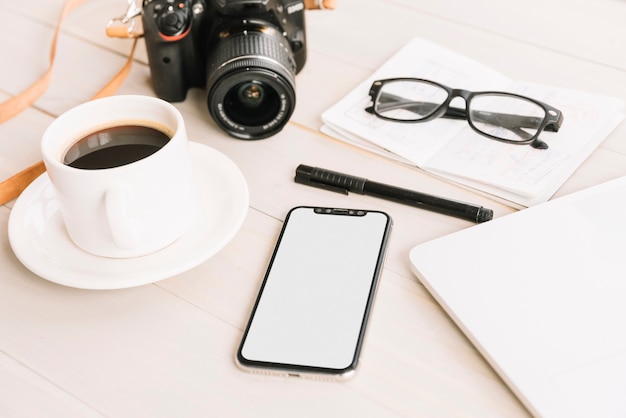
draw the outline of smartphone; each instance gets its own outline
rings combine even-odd
[[[320,207],[297,207],[290,210],[286,218],[237,353],[236,360],[239,366],[247,371],[303,377],[323,378],[333,380],[352,376],[355,372],[382,267],[392,221],[386,213],[378,211]]]

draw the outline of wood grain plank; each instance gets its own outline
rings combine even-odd
[[[321,113],[347,93],[415,35],[425,37],[496,68],[512,78],[555,84],[626,98],[626,66],[623,3],[612,0],[543,2],[531,0],[522,6],[491,0],[482,2],[406,0],[340,0],[335,11],[307,11],[308,61],[296,80],[298,102],[291,121],[279,135],[260,141],[242,141],[229,137],[217,127],[208,114],[203,89],[191,89],[186,101],[174,104],[183,114],[191,140],[219,149],[239,166],[249,184],[251,209],[241,231],[227,247],[202,265],[158,284],[111,292],[84,291],[55,285],[32,274],[15,257],[6,238],[10,204],[0,208],[0,312],[0,371],[0,387],[15,384],[11,399],[0,399],[0,410],[35,415],[58,411],[63,417],[100,413],[106,416],[430,416],[528,416],[522,406],[410,272],[407,252],[419,243],[472,226],[468,222],[361,195],[346,196],[293,183],[293,176],[298,163],[322,166],[425,192],[482,204],[495,210],[496,216],[507,216],[513,209],[410,168],[333,140],[319,133]],[[235,368],[233,357],[286,211],[301,204],[382,209],[394,217],[395,225],[359,373],[354,380],[338,384],[250,375]],[[34,107],[0,127],[0,181],[39,160],[39,138],[54,116],[89,98],[123,65],[131,43],[106,37],[103,30],[109,18],[121,14],[126,1],[88,0],[64,24],[52,86]],[[0,1],[6,16],[0,37],[5,59],[0,67],[0,99],[14,94],[45,70],[50,37],[63,1],[21,2]],[[622,124],[556,194],[560,196],[626,173],[626,128]],[[139,45],[136,64],[117,94],[153,94],[144,47]],[[31,404],[31,396],[41,395],[41,404]],[[536,15],[538,9],[552,14]]]

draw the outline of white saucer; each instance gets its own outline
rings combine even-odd
[[[10,213],[8,229],[10,243],[19,260],[32,272],[50,281],[63,285],[86,289],[120,289],[146,284],[177,275],[202,263],[222,249],[234,236],[241,226],[247,213],[249,198],[246,181],[237,166],[223,154],[205,145],[189,142],[196,185],[200,196],[200,209],[198,219],[186,234],[167,247],[155,253],[142,257],[123,259],[104,258],[84,252],[73,244],[66,231],[53,188],[46,173],[37,178],[19,197]]]

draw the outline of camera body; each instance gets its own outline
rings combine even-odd
[[[297,0],[144,0],[142,19],[153,87],[158,97],[171,102],[183,101],[191,87],[207,87],[207,105],[211,115],[221,128],[233,136],[244,139],[260,139],[274,134],[280,130],[289,119],[295,106],[295,74],[301,70],[306,60],[304,1]]]

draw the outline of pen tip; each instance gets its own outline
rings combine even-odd
[[[485,208],[481,208],[478,213],[477,216],[477,222],[480,223],[492,220],[493,218],[493,210]]]

